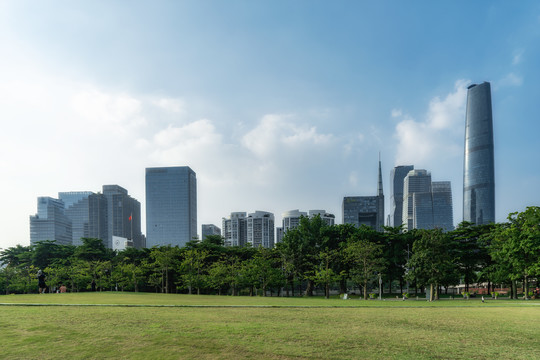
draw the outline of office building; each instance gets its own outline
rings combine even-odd
[[[391,196],[391,210],[390,212],[388,226],[399,226],[403,223],[402,219],[403,211],[403,188],[404,180],[408,173],[410,171],[414,169],[414,165],[404,165],[400,166],[397,166],[392,169],[390,178]]]
[[[65,215],[64,202],[61,200],[48,197],[38,197],[37,202],[37,214],[34,216],[30,216],[30,243],[34,244],[39,241],[43,241],[47,240],[54,241],[59,245],[72,245],[72,221]]]
[[[274,216],[272,213],[263,211],[258,211],[249,214],[247,218],[247,243],[254,247],[259,247],[270,248],[274,247],[275,236],[274,233]]]
[[[442,229],[445,231],[450,231],[454,229],[453,220],[453,208],[451,184],[451,181],[433,181],[432,184],[433,217],[433,227]]]
[[[182,167],[163,167],[146,169],[146,213],[147,233],[146,237],[147,247],[169,245],[182,247],[197,237],[197,198],[196,175],[191,168],[184,166]]]
[[[229,215],[231,216],[222,218],[222,225],[224,241],[225,246],[242,246],[246,245],[247,241],[247,216],[246,212],[234,212]]]
[[[485,82],[481,84],[473,84],[468,87],[466,115],[465,138],[464,165],[463,200],[463,220],[479,225],[495,222],[495,191],[494,168],[494,150],[493,127],[490,83]]]
[[[422,169],[410,171],[404,180],[403,212],[402,217],[404,222],[403,227],[404,230],[417,229],[430,229],[439,228],[445,231],[449,231],[453,230],[453,212],[451,183],[448,181],[436,181],[432,182],[431,173]]]
[[[213,224],[202,224],[201,229],[201,237],[203,241],[207,236],[212,235],[222,236],[221,235],[221,229],[215,225]]]
[[[377,196],[354,196],[344,197],[342,207],[343,223],[348,224],[352,224],[359,228],[362,225],[366,225],[378,231],[382,231],[384,224],[384,198],[382,181],[381,163],[379,159],[379,168],[377,192]]]
[[[326,210],[309,210],[308,213],[309,218],[312,218],[316,216],[320,216],[320,217],[327,226],[331,226],[335,224],[335,215],[333,214],[327,213]]]
[[[80,192],[60,192],[58,195],[60,200],[64,201],[65,209],[65,215],[72,220],[72,244],[77,246],[82,245],[82,238],[95,238],[103,240],[105,246],[107,246],[108,232],[108,227],[107,200],[105,196],[101,194],[96,194],[86,191]]]
[[[404,180],[403,193],[403,210],[402,214],[403,230],[409,230],[414,228],[425,229],[431,229],[433,226],[433,209],[431,189],[431,175],[428,171],[421,169],[409,171]]]
[[[113,236],[122,237],[132,241],[135,248],[144,248],[144,242],[141,230],[141,209],[140,202],[130,196],[127,190],[118,185],[103,185],[103,195],[107,199],[108,229],[108,233],[106,247],[112,248],[112,242]]]

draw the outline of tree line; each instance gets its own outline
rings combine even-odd
[[[417,293],[427,290],[431,300],[437,298],[442,290],[462,283],[465,293],[473,283],[487,283],[487,293],[494,291],[495,285],[509,287],[509,298],[517,298],[519,287],[527,297],[540,276],[540,207],[529,207],[523,212],[510,214],[506,223],[479,225],[463,222],[454,231],[444,232],[439,229],[401,231],[401,227],[386,227],[380,233],[366,226],[356,227],[346,224],[328,226],[319,216],[311,218],[301,217],[299,226],[286,232],[282,241],[273,248],[225,247],[221,236],[209,236],[201,241],[194,240],[182,247],[162,246],[145,249],[130,248],[117,252],[105,247],[101,239],[83,238],[80,246],[60,245],[52,241],[44,241],[28,246],[11,247],[0,252],[0,294],[37,292],[37,270],[46,272],[48,289],[59,288],[63,283],[71,292],[88,291],[94,288],[99,291],[151,291],[169,293],[249,295],[312,296],[317,288],[329,298],[331,289],[339,289],[339,293],[350,293],[358,289],[365,300],[381,284],[386,291],[404,294],[406,285]]]

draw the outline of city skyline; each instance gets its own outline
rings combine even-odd
[[[377,156],[381,152],[383,189],[390,189],[389,173],[398,164],[432,171],[434,181],[451,181],[454,207],[454,226],[462,220],[463,157],[467,86],[487,81],[491,83],[495,152],[496,222],[504,221],[509,213],[540,204],[540,169],[536,166],[540,145],[535,138],[540,128],[535,116],[540,110],[536,97],[540,90],[540,4],[529,0],[513,5],[502,1],[472,4],[468,2],[406,4],[398,1],[379,3],[357,2],[332,3],[305,1],[286,2],[196,1],[141,3],[42,3],[6,0],[0,4],[0,42],[4,49],[0,62],[0,113],[4,129],[0,133],[2,205],[0,211],[4,233],[0,248],[29,244],[28,216],[35,213],[36,197],[55,197],[58,191],[98,189],[101,184],[119,184],[141,203],[142,223],[145,228],[144,168],[185,165],[198,172],[198,224],[219,224],[219,219],[232,212],[258,208],[277,214],[289,209],[325,208],[341,224],[341,200],[348,195],[366,196],[375,195]],[[388,190],[385,199],[386,216],[392,207]]]

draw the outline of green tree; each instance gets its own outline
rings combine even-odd
[[[454,247],[449,236],[440,229],[432,230],[419,230],[421,236],[413,243],[413,252],[408,265],[409,271],[408,276],[409,280],[415,279],[422,286],[430,285],[430,302],[438,297],[438,285],[445,284],[457,283],[459,277],[456,269],[455,262],[457,257],[455,253]]]
[[[200,288],[204,286],[205,272],[204,274],[205,265],[205,261],[209,253],[207,250],[189,249],[183,252],[183,259],[180,264],[182,276],[181,277],[183,283],[188,289],[188,293],[192,295],[192,289],[196,287],[198,296],[200,293]]]
[[[373,280],[376,275],[384,270],[385,262],[383,256],[383,246],[370,240],[370,232],[367,228],[361,227],[352,235],[345,246],[344,253],[350,265],[350,276],[357,284],[361,284],[363,288],[363,296],[366,301],[368,296],[367,291],[369,282]]]

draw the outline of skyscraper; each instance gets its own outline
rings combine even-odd
[[[65,215],[72,220],[72,244],[77,246],[82,244],[81,238],[97,238],[102,240],[106,247],[108,243],[108,224],[107,201],[106,197],[101,194],[97,194],[87,191],[79,191],[75,192],[59,192],[59,199],[63,201],[65,205]]]
[[[146,168],[146,199],[147,247],[166,245],[176,245],[182,247],[197,236],[197,201],[196,174],[191,168],[185,166],[181,167]]]
[[[493,129],[490,83],[486,82],[480,84],[473,84],[468,87],[466,115],[464,162],[463,203],[463,220],[479,225],[495,222],[495,192],[494,169],[494,152]]]
[[[381,163],[379,159],[379,168],[377,194],[376,196],[360,196],[344,197],[342,205],[343,223],[347,224],[352,224],[358,227],[363,224],[369,226],[378,231],[382,231],[384,224],[384,197],[382,185],[382,178]]]
[[[49,240],[54,241],[59,245],[72,245],[72,222],[65,214],[63,201],[49,197],[38,197],[37,202],[37,206],[38,210],[36,216],[30,216],[30,241],[32,245],[39,241]]]
[[[391,200],[392,208],[390,214],[390,226],[399,226],[403,224],[402,218],[403,208],[403,188],[404,180],[408,173],[410,171],[414,169],[414,165],[403,165],[394,167],[391,172],[390,182],[391,190]]]
[[[451,181],[433,181],[432,184],[433,217],[433,224],[434,228],[439,228],[445,231],[450,231],[454,229],[453,220],[453,208],[451,184]]]
[[[267,248],[273,248],[275,239],[274,230],[274,214],[263,211],[255,211],[257,212],[248,214],[247,221],[247,243],[256,248],[260,246]]]
[[[409,230],[414,228],[425,229],[429,229],[433,228],[433,209],[431,189],[431,175],[428,171],[421,169],[409,171],[404,180],[403,193],[403,210],[402,214],[403,230]]]
[[[128,191],[119,185],[103,185],[103,195],[107,198],[108,216],[108,234],[106,246],[112,249],[112,237],[115,236],[130,239],[133,243],[134,247],[139,248],[145,247],[141,230],[140,202],[128,195]]]
[[[421,169],[409,171],[404,180],[403,193],[403,230],[420,229],[430,229],[439,228],[445,231],[453,230],[453,213],[451,183],[448,181],[431,182],[431,175],[428,171]]]
[[[247,216],[246,212],[234,212],[229,215],[231,216],[222,219],[222,225],[224,241],[225,246],[244,246],[247,242]]]

